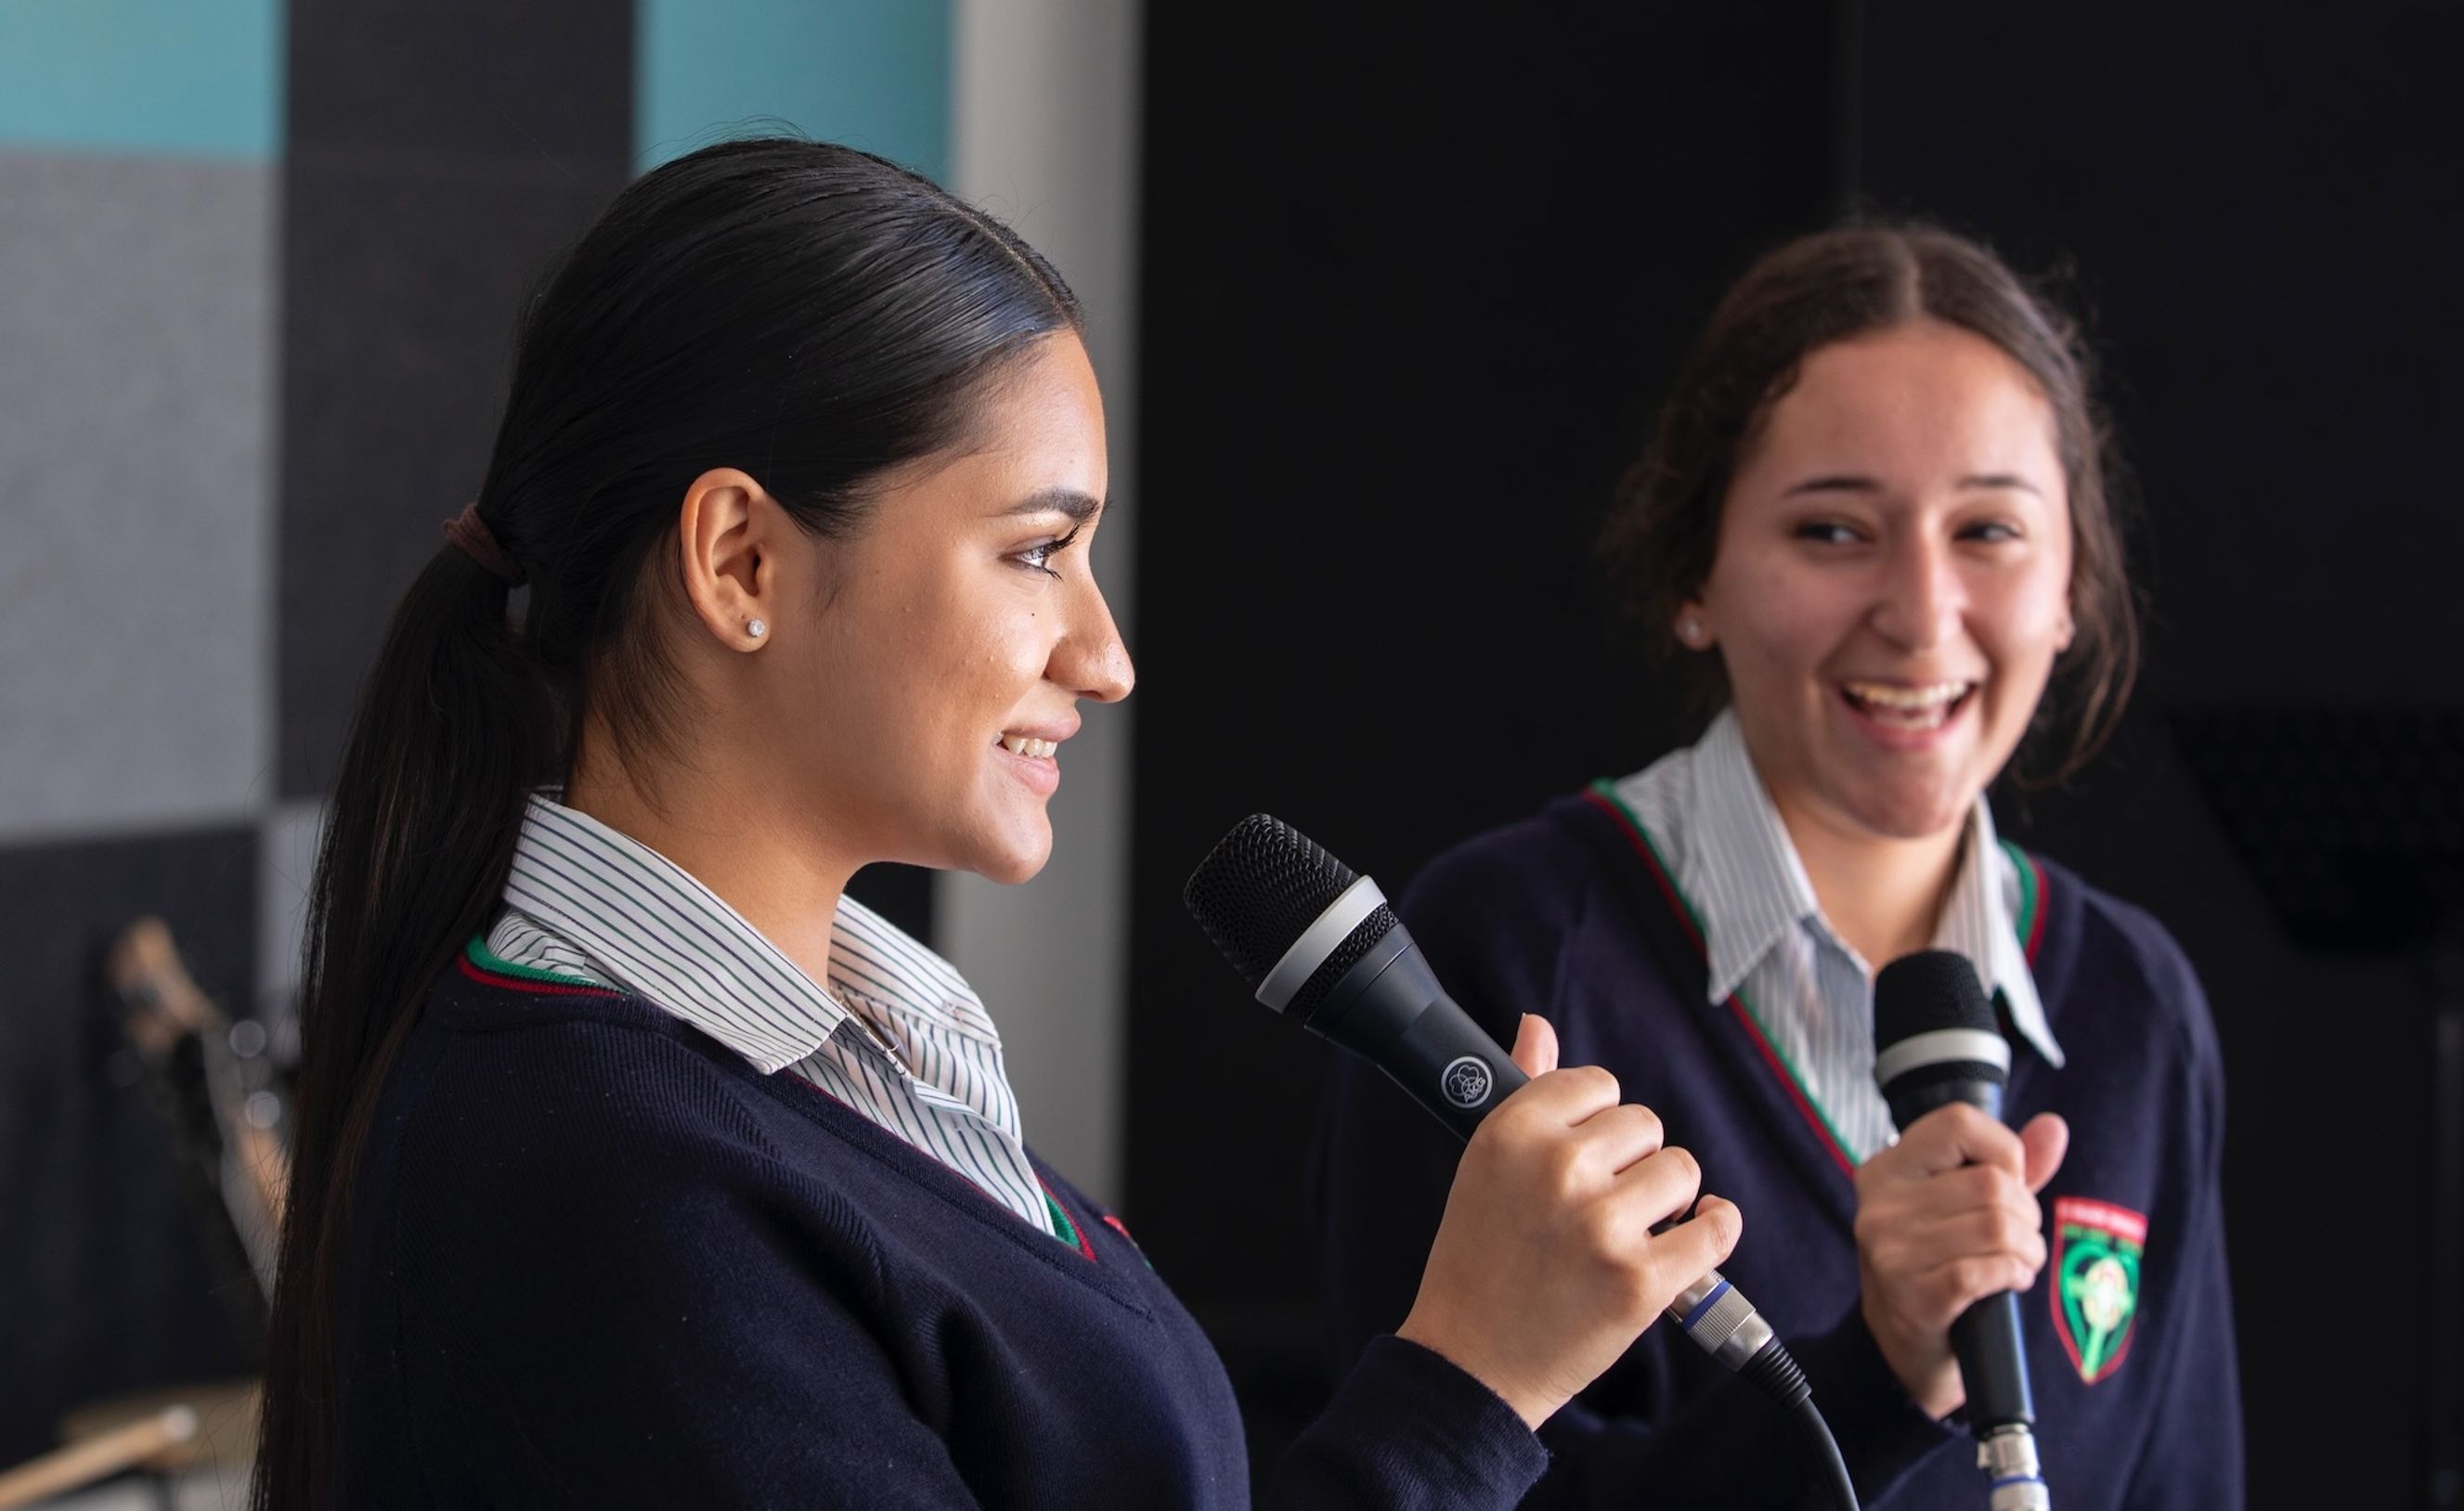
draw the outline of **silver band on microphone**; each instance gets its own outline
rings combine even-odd
[[[1908,1070],[1940,1063],[1986,1063],[2007,1072],[2012,1059],[2009,1045],[2001,1034],[1968,1028],[1948,1028],[1915,1034],[1894,1043],[1878,1054],[1875,1074],[1878,1082],[1888,1083]]]
[[[1388,901],[1370,876],[1361,875],[1338,895],[1287,950],[1261,983],[1255,994],[1257,1000],[1281,1013],[1316,970],[1355,928]]]

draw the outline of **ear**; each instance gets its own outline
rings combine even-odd
[[[678,515],[678,552],[683,582],[695,618],[719,644],[733,650],[750,651],[767,643],[781,617],[777,612],[782,598],[781,563],[781,531],[793,528],[784,512],[749,474],[729,467],[701,473],[688,488]]]
[[[2062,607],[2056,637],[2056,655],[2065,653],[2072,646],[2076,637],[2076,621],[2070,601],[2066,598]]]

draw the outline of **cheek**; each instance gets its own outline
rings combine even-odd
[[[1977,617],[1977,632],[1997,663],[2012,671],[2031,670],[2040,675],[2061,648],[2062,631],[2069,619],[2066,573],[2035,572],[2020,581],[2005,584],[2001,592],[1988,601],[1989,611]]]
[[[1837,585],[1821,575],[1789,571],[1770,564],[1744,563],[1722,578],[1706,595],[1733,682],[1802,675],[1817,669],[1853,631],[1857,619],[1856,604],[1845,601]]]
[[[946,743],[971,751],[990,743],[1011,721],[1048,716],[1054,710],[1036,706],[1032,696],[1050,656],[1043,610],[1026,606],[983,603],[980,597],[962,610],[939,617],[928,647],[900,669],[909,698],[930,712],[926,717]]]

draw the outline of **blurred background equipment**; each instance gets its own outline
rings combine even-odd
[[[69,1414],[60,1425],[63,1447],[0,1474],[0,1510],[49,1503],[93,1511],[143,1507],[148,1511],[183,1511],[189,1507],[235,1511],[255,1456],[258,1392],[255,1381],[243,1380],[144,1392],[93,1405]],[[133,1471],[140,1478],[113,1489],[91,1490],[72,1502],[55,1500]]]
[[[268,1035],[253,1019],[228,1019],[190,976],[164,920],[148,915],[124,929],[105,958],[105,972],[122,1008],[121,1026],[181,1175],[189,1213],[240,1344],[249,1348],[263,1333],[290,1161],[282,1142],[286,1101],[266,1052]],[[179,1505],[173,1476],[225,1498],[244,1479],[254,1454],[258,1386],[252,1378],[151,1391],[91,1403],[66,1414],[59,1423],[60,1447],[0,1474],[0,1509],[29,1506],[133,1470],[146,1476],[160,1506]]]
[[[210,1251],[238,1259],[237,1284],[228,1273],[221,1291],[234,1302],[245,1337],[260,1334],[272,1293],[290,1160],[283,1140],[286,1100],[266,1051],[270,1036],[254,1019],[231,1022],[189,976],[164,921],[150,916],[133,923],[113,946],[105,969],[126,1010],[122,1027],[145,1068],[147,1089],[171,1131],[184,1171],[189,1172],[198,1219],[209,1231]]]
[[[178,1404],[92,1434],[73,1437],[71,1444],[44,1457],[0,1475],[0,1510],[30,1505],[132,1468],[167,1467],[166,1457],[195,1439],[198,1424],[195,1412]]]

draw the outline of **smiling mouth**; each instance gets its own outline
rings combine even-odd
[[[1052,758],[1057,751],[1058,741],[1005,734],[996,741],[1000,746],[1013,754],[1030,758]]]
[[[1947,681],[1911,687],[1881,683],[1854,681],[1841,684],[1840,694],[1855,712],[1882,728],[1919,732],[1940,728],[1963,709],[1977,690],[1977,683]]]

